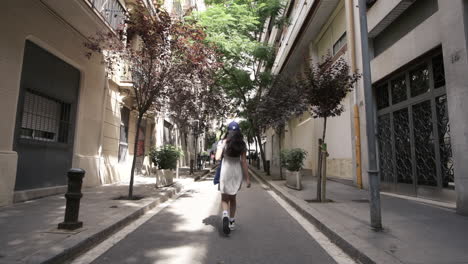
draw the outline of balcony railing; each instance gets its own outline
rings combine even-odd
[[[92,7],[98,11],[113,30],[123,30],[124,28],[126,12],[125,8],[121,4],[118,0],[86,0],[91,3]]]

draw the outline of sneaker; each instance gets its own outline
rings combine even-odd
[[[234,219],[233,221],[229,221],[229,228],[231,231],[236,229],[236,225]]]
[[[222,218],[223,230],[224,234],[228,235],[229,234],[231,230],[229,226],[229,217],[225,216]]]

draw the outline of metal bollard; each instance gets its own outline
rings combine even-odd
[[[82,182],[85,172],[83,169],[76,168],[72,168],[67,172],[68,180],[68,189],[65,195],[66,199],[66,206],[65,213],[64,222],[58,224],[58,229],[74,230],[82,227],[83,223],[78,220],[80,204],[80,200],[83,196],[81,192]]]

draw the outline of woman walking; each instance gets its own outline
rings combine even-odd
[[[245,177],[247,184],[247,188],[250,188],[250,176],[248,172],[246,157],[246,145],[243,139],[239,126],[236,122],[231,122],[228,126],[228,131],[224,139],[219,142],[217,148],[216,157],[217,161],[222,159],[219,188],[221,194],[222,212],[223,231],[226,235],[230,233],[230,231],[235,229],[236,197],[237,192],[240,190],[243,178]]]

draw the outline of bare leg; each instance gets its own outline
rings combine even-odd
[[[229,206],[230,204],[230,209],[229,214],[230,212],[230,217],[233,218],[235,217],[236,209],[236,195],[231,195],[230,197],[230,201]]]
[[[225,194],[221,194],[221,196],[222,202],[221,200],[222,210],[224,211],[228,211],[229,209],[229,203],[230,199],[229,195]]]

